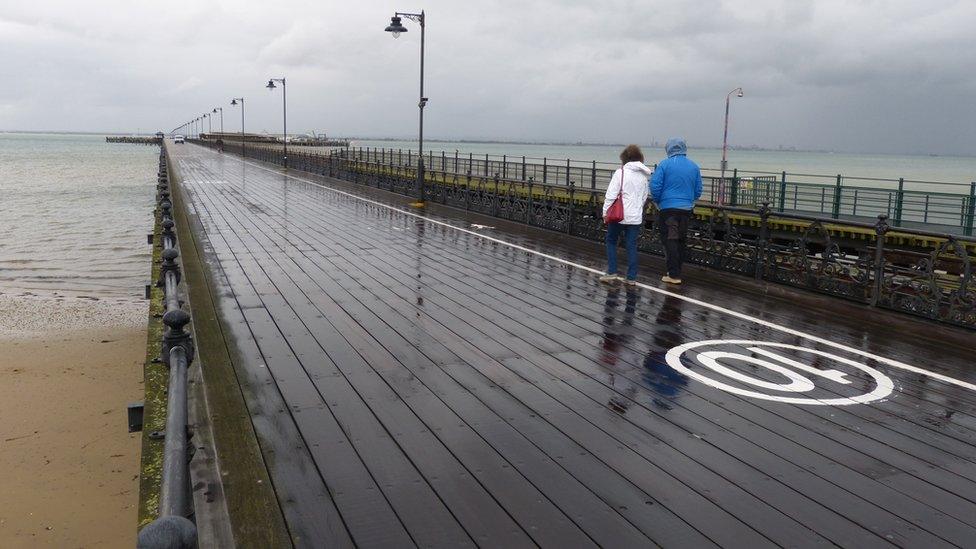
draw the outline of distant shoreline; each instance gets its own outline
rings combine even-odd
[[[976,155],[937,154],[921,152],[889,152],[839,151],[823,149],[806,149],[793,147],[773,148],[754,145],[729,145],[727,150],[734,151],[833,154],[924,157],[969,158],[976,158]],[[539,141],[489,139],[466,139],[426,138],[425,143],[448,143],[471,144],[553,146],[571,147],[623,147],[630,143]],[[123,136],[152,136],[157,132],[109,132],[38,130],[0,130],[0,134],[62,135]],[[354,141],[403,142],[416,140],[410,137],[398,138],[394,137],[346,136],[342,138]],[[719,146],[692,146],[690,150],[722,150]],[[663,149],[664,143],[653,142],[641,145]]]

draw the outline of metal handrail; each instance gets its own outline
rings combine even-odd
[[[193,360],[194,352],[192,337],[184,328],[191,320],[190,315],[182,310],[178,294],[180,279],[180,269],[170,194],[168,168],[165,147],[160,152],[160,165],[157,188],[158,205],[161,215],[163,252],[158,286],[164,289],[165,311],[162,320],[167,328],[163,336],[161,360],[169,366],[169,378],[167,388],[167,411],[160,492],[159,517],[140,531],[136,547],[148,549],[167,548],[186,549],[197,548],[196,525],[188,518],[194,514],[189,479],[190,451],[188,425],[188,369]]]

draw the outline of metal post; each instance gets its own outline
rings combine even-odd
[[[725,170],[728,164],[725,160],[725,152],[728,148],[729,138],[729,104],[732,100],[732,93],[739,92],[738,97],[742,97],[742,88],[736,88],[728,93],[725,97],[725,128],[722,133],[722,162],[721,166],[722,174],[722,179],[720,185],[724,188],[720,189],[719,198],[720,204],[725,201],[725,194],[724,190],[725,182]]]
[[[971,182],[971,188],[968,203],[967,219],[965,225],[965,236],[972,236],[976,222],[974,222],[974,217],[976,217],[976,182]]]
[[[284,154],[283,162],[283,166],[286,170],[288,167],[287,132],[287,117],[286,82],[284,77],[281,79],[283,96],[283,130],[284,134],[283,139],[283,156]]]
[[[870,306],[876,306],[881,296],[883,287],[884,271],[884,252],[885,236],[890,228],[885,214],[879,215],[875,226],[876,236],[874,275],[874,282],[872,294],[869,300]]]
[[[236,101],[240,101],[241,111],[241,120],[242,118],[241,127],[241,144],[242,158],[246,158],[246,145],[245,122],[245,109],[244,98],[242,97],[240,98],[233,98],[231,105],[235,104]]]
[[[735,168],[733,172],[732,182],[730,194],[730,205],[734,207],[737,205],[738,191],[739,181],[737,175],[737,168]]]
[[[592,161],[591,174],[591,189],[595,189],[596,187],[596,161],[594,160]]]
[[[419,21],[421,28],[421,48],[420,71],[420,93],[419,108],[420,112],[419,121],[419,140],[418,189],[418,196],[421,203],[424,199],[424,182],[423,149],[423,117],[426,100],[424,96],[424,78],[425,44],[425,13],[422,9]]]
[[[842,183],[842,178],[841,174],[836,175],[836,180],[834,196],[832,212],[832,216],[835,220],[839,218],[841,201],[841,195],[842,191],[841,187]]]
[[[896,195],[896,199],[894,215],[894,222],[896,226],[901,226],[902,222],[904,193],[904,178],[899,178],[898,190]]]
[[[543,159],[543,185],[547,184],[547,159],[545,156]]]
[[[521,180],[525,182],[526,176],[526,159],[524,155],[523,154],[521,161]]]
[[[771,212],[768,202],[763,202],[758,211],[760,217],[759,248],[756,255],[755,273],[754,274],[756,280],[762,280],[764,273],[765,257],[769,236],[768,219]]]
[[[784,170],[781,175],[780,189],[779,204],[778,208],[780,212],[784,212],[785,208],[786,180],[786,173]]]

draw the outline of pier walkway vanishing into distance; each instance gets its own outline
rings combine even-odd
[[[603,256],[600,245],[439,206],[411,210],[402,196],[278,168],[189,144],[168,145],[178,211],[193,231],[180,245],[197,247],[222,330],[196,336],[209,402],[240,398],[247,410],[240,433],[253,433],[255,456],[273,491],[268,520],[286,532],[279,541],[299,546],[688,547],[961,547],[976,544],[976,374],[973,370],[973,332],[690,266],[683,287],[660,287],[661,260],[642,256],[642,284],[632,289],[599,285]],[[235,478],[237,465],[253,458],[244,444],[219,463],[238,542],[261,522],[236,516],[237,502],[261,479]],[[234,374],[215,387],[207,346],[226,345]],[[212,408],[216,429],[226,428],[227,416]]]

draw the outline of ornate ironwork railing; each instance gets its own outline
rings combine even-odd
[[[879,214],[887,215],[892,226],[911,227],[971,236],[976,232],[976,181],[966,184],[943,182],[798,173],[732,170],[723,178],[718,170],[703,169],[704,201],[725,206],[758,208],[765,201],[779,213],[795,213],[870,223]],[[502,155],[464,153],[428,150],[425,154],[424,165],[431,170],[490,177],[497,173],[502,179],[527,180],[558,186],[596,189],[602,187],[618,166],[604,162]],[[346,147],[342,154],[348,159],[415,168],[417,164],[417,151],[370,147]]]
[[[688,237],[688,261],[694,264],[852,300],[866,305],[890,309],[968,328],[976,328],[976,290],[972,275],[972,259],[976,252],[976,239],[929,231],[891,228],[887,215],[879,214],[873,224],[776,211],[765,199],[755,208],[716,206],[700,209],[692,219]],[[425,166],[425,197],[430,201],[596,241],[603,241],[606,231],[601,218],[604,190],[570,185],[548,185],[529,179],[503,178],[499,172],[489,176],[440,170]],[[356,159],[339,150],[327,155],[300,153],[289,155],[289,168],[332,177],[406,195],[415,193],[416,172],[408,166]],[[657,230],[644,230],[638,244],[643,252],[664,256]],[[249,158],[281,164],[281,152],[274,149],[248,149]],[[839,238],[835,235],[858,231],[859,239]],[[733,218],[748,216],[749,223],[733,223]],[[223,144],[227,152],[239,152],[234,145]],[[649,227],[656,221],[652,210],[647,217]]]

